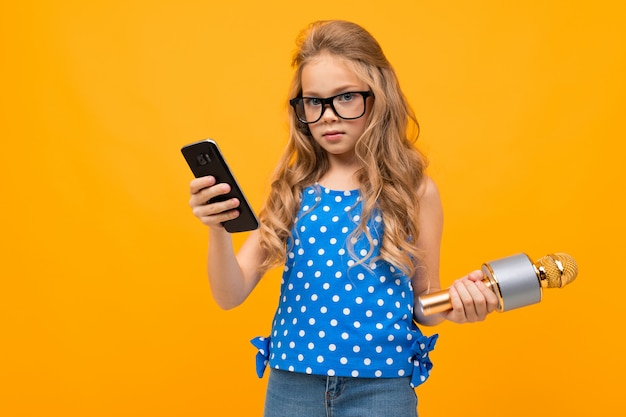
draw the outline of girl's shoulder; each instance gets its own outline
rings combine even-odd
[[[425,176],[419,188],[418,193],[420,211],[420,215],[423,219],[427,218],[434,219],[434,218],[441,219],[443,210],[441,198],[438,186],[432,178]]]
[[[428,205],[432,205],[441,206],[441,198],[438,187],[434,180],[431,177],[425,176],[418,190],[418,198],[420,202],[420,206]]]
[[[418,195],[420,199],[438,197],[439,195],[439,190],[437,185],[433,179],[429,176],[425,176],[422,181],[418,190]]]

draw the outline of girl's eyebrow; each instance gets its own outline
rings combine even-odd
[[[325,96],[318,93],[315,90],[309,91],[302,90],[302,96],[319,98],[326,97],[331,97],[341,93],[357,91],[365,91],[369,89],[367,87],[363,88],[359,87],[355,84],[349,84],[332,89],[330,94]]]

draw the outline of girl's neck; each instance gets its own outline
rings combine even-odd
[[[359,188],[359,183],[355,174],[359,167],[354,163],[337,163],[332,161],[329,169],[323,176],[319,178],[317,182],[321,185],[327,188],[337,190],[353,190]]]

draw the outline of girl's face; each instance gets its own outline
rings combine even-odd
[[[356,76],[343,59],[329,54],[322,54],[304,66],[301,75],[303,97],[327,98],[345,93],[365,91],[369,90],[368,86]],[[338,117],[330,106],[326,105],[320,119],[314,123],[307,124],[315,141],[328,153],[330,158],[351,159],[354,154],[355,144],[365,130],[372,104],[369,96],[366,103],[366,110],[362,117],[352,120],[348,120]],[[335,106],[341,114],[340,106],[344,98],[352,100],[363,101],[362,95],[348,95],[338,97],[335,101]]]

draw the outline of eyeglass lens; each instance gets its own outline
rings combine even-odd
[[[356,92],[346,92],[326,99],[309,97],[303,97],[296,99],[294,105],[298,118],[305,123],[312,123],[318,121],[322,116],[327,104],[328,104],[337,116],[344,119],[355,119],[361,117],[365,112],[365,104],[366,98],[364,94]]]

